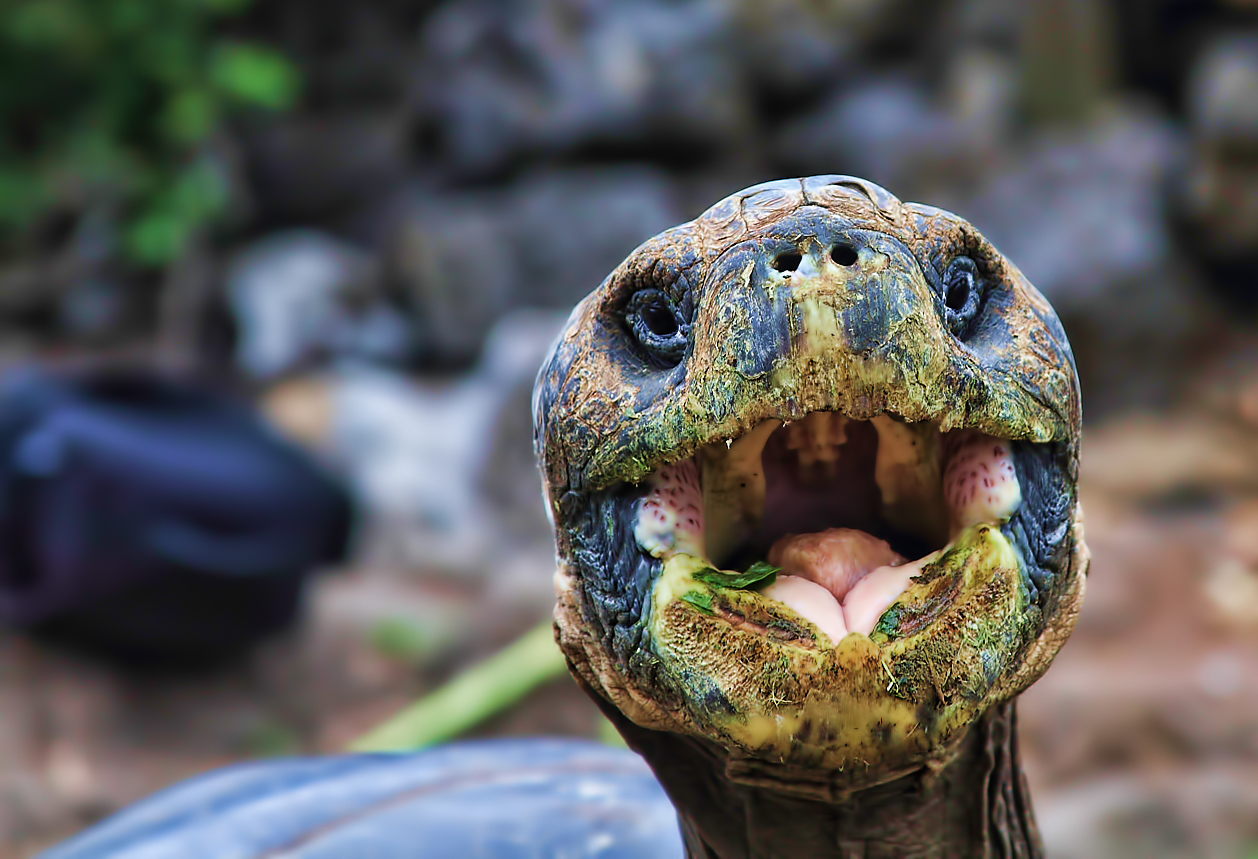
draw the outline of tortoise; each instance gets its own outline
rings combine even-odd
[[[1034,856],[1042,853],[1018,760],[1014,697],[1042,674],[1075,625],[1089,566],[1076,489],[1082,404],[1072,353],[1057,316],[1026,278],[966,221],[938,208],[902,202],[879,186],[852,176],[829,175],[762,183],[727,197],[695,219],[643,243],[573,312],[534,388],[535,441],[558,548],[556,631],[573,674],[651,768],[678,810],[688,856]]]
[[[883,188],[855,177],[831,175],[756,184],[644,243],[576,307],[539,375],[534,394],[534,441],[557,545],[555,631],[573,675],[653,772],[657,786],[630,754],[557,741],[458,746],[398,759],[358,758],[248,766],[173,790],[88,832],[50,857],[209,855],[214,836],[240,856],[532,856],[709,857],[1042,856],[1017,746],[1014,698],[1043,673],[1073,628],[1089,569],[1076,490],[1082,405],[1072,352],[1055,313],[1024,276],[966,221],[940,209],[900,201]]]

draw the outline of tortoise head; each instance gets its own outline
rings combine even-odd
[[[824,176],[760,184],[726,198],[695,219],[646,241],[575,309],[539,376],[534,395],[535,442],[558,547],[557,638],[579,680],[636,725],[710,741],[726,758],[726,773],[846,791],[867,787],[946,759],[968,727],[988,709],[1022,691],[1042,673],[1073,627],[1087,567],[1076,493],[1081,401],[1071,350],[1052,308],[1009,261],[962,218],[928,206],[902,203],[879,186],[851,177]]]

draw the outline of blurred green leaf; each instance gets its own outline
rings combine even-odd
[[[162,265],[176,258],[183,250],[189,237],[190,224],[172,213],[161,211],[153,211],[141,216],[131,223],[125,232],[125,246],[129,255],[139,263],[154,266]]]
[[[161,117],[161,125],[168,139],[179,144],[191,144],[203,139],[212,131],[217,119],[217,106],[212,96],[207,92],[201,90],[189,89],[175,93],[168,103]]]
[[[280,53],[253,45],[238,43],[219,47],[212,57],[209,78],[220,91],[243,102],[271,109],[288,108],[295,100],[298,87],[298,76],[293,66]]]
[[[5,31],[11,41],[17,45],[28,48],[57,47],[63,49],[73,49],[76,44],[81,45],[91,40],[85,17],[71,0],[27,0],[11,7],[6,12]]]
[[[107,22],[111,31],[116,34],[131,34],[137,32],[150,23],[153,6],[146,0],[112,0],[104,5],[107,16]]]
[[[359,752],[380,752],[409,750],[449,740],[515,703],[539,685],[567,674],[566,660],[554,641],[553,623],[548,619],[496,654],[462,672],[443,686],[417,701],[389,720],[353,742],[349,749]]]
[[[609,720],[604,717],[599,720],[597,731],[599,740],[606,745],[618,748],[627,748],[627,744],[619,732]]]
[[[299,73],[282,55],[263,45],[233,41],[215,27],[218,20],[250,6],[247,0],[0,0],[0,121],[6,132],[0,140],[0,253],[19,252],[42,234],[35,228],[54,213],[72,216],[92,209],[118,212],[122,218],[123,247],[129,260],[146,266],[165,265],[182,250],[190,234],[218,218],[227,208],[230,185],[219,168],[199,156],[224,119],[245,108],[284,109],[295,101],[299,87]]]
[[[412,620],[400,617],[392,617],[380,620],[369,629],[367,636],[369,646],[378,653],[385,657],[409,663],[419,662],[433,643],[433,636],[419,624]]]
[[[40,209],[46,204],[49,196],[40,177],[17,170],[0,168],[0,225],[19,225],[29,218],[31,213]]]
[[[251,5],[252,0],[201,0],[204,6],[211,11],[221,14],[235,14],[243,11]]]
[[[202,160],[187,168],[175,178],[170,189],[169,204],[172,211],[192,223],[204,222],[221,213],[227,202],[227,182],[209,161]]]

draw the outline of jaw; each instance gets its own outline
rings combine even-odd
[[[1045,514],[1020,489],[1044,484],[1045,449],[1033,442],[997,439],[973,429],[940,430],[940,421],[909,423],[886,413],[865,421],[821,410],[792,421],[765,419],[741,437],[704,444],[690,457],[657,466],[640,484],[617,487],[611,509],[634,545],[629,557],[651,571],[642,613],[635,623],[646,658],[628,665],[596,656],[592,672],[586,646],[575,660],[635,723],[711,740],[730,755],[726,770],[762,774],[766,768],[789,770],[788,789],[806,794],[823,781],[828,791],[866,788],[946,757],[980,714],[1030,684],[1047,667],[1042,642],[1068,636],[1082,592],[1082,575],[1063,590],[1027,554],[1017,531]],[[575,592],[581,583],[561,567],[557,619],[570,658],[586,621]]]
[[[785,788],[807,793],[822,781],[828,791],[864,789],[949,756],[974,720],[1036,679],[1070,631],[1082,593],[1083,545],[1073,494],[1073,446],[1037,437],[1034,428],[1007,426],[1000,436],[968,423],[962,411],[906,403],[911,386],[817,389],[815,362],[811,393],[754,400],[731,418],[747,429],[725,438],[721,423],[701,433],[685,456],[669,450],[601,493],[598,519],[610,541],[573,556],[585,569],[560,565],[558,620],[561,644],[585,679],[639,725],[700,737],[727,751],[729,772],[790,771]],[[601,640],[592,640],[588,569],[601,564],[607,578],[636,584],[643,597],[635,613]],[[858,379],[896,379],[896,373],[870,373],[867,361],[857,364]],[[1058,533],[1052,557],[1038,550]]]

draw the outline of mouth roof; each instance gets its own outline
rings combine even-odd
[[[766,574],[756,586],[764,597],[781,603],[819,627],[835,644],[852,631],[869,635],[883,613],[923,570],[965,530],[977,525],[1000,526],[1014,514],[1023,500],[1009,443],[972,429],[941,432],[937,423],[907,423],[885,414],[861,421],[831,411],[816,411],[797,421],[765,420],[739,438],[704,446],[692,457],[657,468],[647,477],[648,491],[639,504],[634,534],[641,551],[664,560],[685,555],[711,568],[764,569],[764,561],[777,570],[776,580]]]

